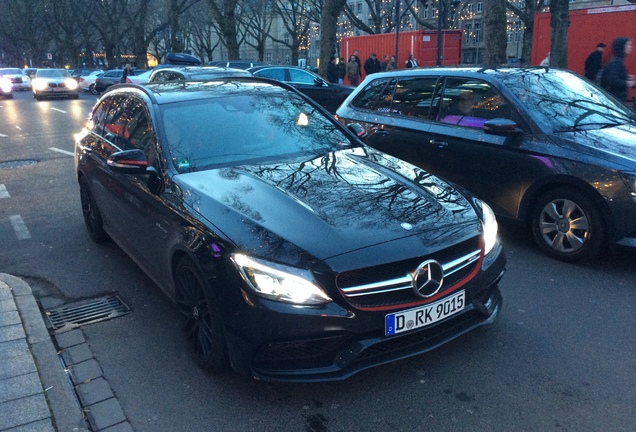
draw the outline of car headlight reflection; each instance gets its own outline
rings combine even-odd
[[[10,80],[6,78],[0,77],[0,88],[4,93],[8,93],[11,92],[12,88],[12,85]]]
[[[483,201],[479,201],[481,205],[482,217],[484,244],[485,255],[488,255],[493,249],[497,242],[498,225],[494,213],[490,207],[485,203]]]
[[[44,90],[48,87],[48,83],[46,80],[38,79],[37,78],[32,81],[32,87],[36,90],[40,91]]]
[[[70,79],[65,80],[66,87],[71,90],[74,90],[78,88],[78,82],[74,79],[70,78]]]
[[[233,254],[232,259],[249,286],[255,294],[271,300],[298,305],[320,305],[330,302],[331,298],[321,289],[314,284],[312,275],[309,271],[274,263],[240,254]]]

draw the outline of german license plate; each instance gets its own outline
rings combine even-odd
[[[396,313],[389,314],[385,316],[385,335],[390,336],[404,332],[428,326],[460,312],[465,308],[465,292],[463,290],[430,304],[416,308]]]

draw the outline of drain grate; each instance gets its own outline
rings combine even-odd
[[[130,309],[117,295],[110,295],[108,296],[69,304],[50,310],[44,312],[55,332],[62,332],[70,330],[83,325],[110,319],[130,313]]]

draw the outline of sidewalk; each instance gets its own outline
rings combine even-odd
[[[54,346],[32,292],[31,287],[21,279],[0,272],[0,431],[23,432],[75,432],[88,431],[82,411],[68,376]]]

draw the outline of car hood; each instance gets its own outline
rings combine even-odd
[[[173,180],[181,188],[185,206],[222,232],[242,250],[263,256],[284,259],[291,264],[309,260],[313,262],[356,250],[382,245],[384,254],[413,254],[413,241],[422,254],[476,235],[482,230],[474,209],[465,196],[443,181],[411,165],[366,147],[325,154],[313,159],[299,159],[269,164],[233,167],[176,175]]]
[[[598,158],[618,164],[628,169],[636,170],[636,126],[632,125],[623,125],[621,126],[591,130],[573,132],[557,133],[553,134],[554,140],[562,147],[593,157]]]

